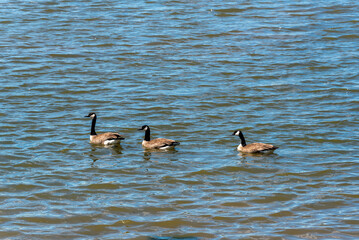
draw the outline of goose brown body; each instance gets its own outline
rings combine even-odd
[[[177,145],[179,145],[179,143],[171,139],[159,138],[148,141],[144,140],[142,142],[142,146],[146,148],[153,149],[157,149],[173,147]]]
[[[273,151],[279,147],[269,144],[261,143],[252,143],[247,145],[244,137],[242,132],[240,131],[236,131],[231,135],[234,135],[239,136],[240,140],[241,138],[241,142],[237,148],[238,151],[245,153],[258,153],[270,151]]]
[[[113,144],[120,141],[121,140],[125,139],[124,137],[117,133],[113,132],[107,132],[105,133],[104,133],[96,135],[90,135],[90,142],[94,144],[102,144],[106,145]]]
[[[108,132],[100,134],[97,134],[95,130],[95,128],[97,117],[95,113],[89,113],[86,117],[91,117],[92,119],[91,129],[90,138],[90,143],[97,144],[110,145],[119,143],[121,140],[125,139],[123,136],[118,133],[112,132]]]
[[[274,146],[270,144],[260,143],[252,143],[243,147],[241,144],[237,147],[237,150],[242,152],[249,153],[256,153],[268,151],[274,150],[278,148],[279,147]]]
[[[144,130],[145,132],[145,137],[143,141],[142,140],[142,145],[144,148],[151,149],[163,149],[172,148],[181,143],[175,141],[175,140],[163,138],[159,138],[151,140],[150,137],[150,129],[148,125],[145,125],[141,128],[137,130]]]

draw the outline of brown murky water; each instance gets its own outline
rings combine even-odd
[[[298,2],[236,1],[139,1],[128,3],[116,1],[1,1],[0,16],[1,129],[0,176],[0,239],[296,239],[355,239],[359,237],[358,201],[359,195],[358,114],[359,4],[354,1],[304,1]],[[89,145],[90,121],[83,117],[91,111],[98,113],[97,132],[118,131],[127,137],[119,148],[107,148]],[[144,124],[150,125],[153,137],[168,137],[182,142],[174,151],[145,152],[140,145],[144,134],[136,129]],[[241,155],[235,150],[240,140],[230,134],[240,128],[249,142],[266,142],[280,146],[276,153],[263,155]]]

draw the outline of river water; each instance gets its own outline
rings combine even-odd
[[[0,99],[1,103],[0,142],[0,239],[176,239],[359,239],[359,156],[358,152],[359,52],[359,3],[355,1],[182,1],[135,1],[127,3],[111,0],[74,1],[62,0],[17,1],[3,0],[0,4]],[[83,117],[90,112],[97,112],[97,132],[117,131],[127,137],[119,146],[112,149],[89,144],[90,120]],[[145,151],[140,144],[145,134],[136,130],[144,124],[150,125],[153,137],[166,137],[182,142],[174,151]],[[264,142],[280,146],[273,154],[242,155],[235,151],[240,139],[231,135],[237,129],[242,130],[248,142]]]

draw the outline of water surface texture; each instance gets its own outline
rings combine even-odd
[[[358,152],[359,52],[359,3],[355,1],[118,1],[111,0],[73,1],[65,0],[13,1],[0,1],[0,118],[0,239],[184,239],[188,240],[211,239],[359,239],[359,156]],[[98,113],[97,132],[117,131],[126,136],[120,147],[110,148],[90,145],[89,140],[91,120],[84,117],[90,112]],[[136,130],[144,124],[151,125],[152,136],[174,139],[182,143],[173,151],[144,151],[140,145],[145,133]],[[272,155],[242,155],[235,151],[240,139],[230,134],[237,129],[242,130],[248,142],[263,142],[280,146]]]

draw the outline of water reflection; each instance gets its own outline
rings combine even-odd
[[[90,158],[92,160],[92,164],[90,165],[92,165],[98,160],[100,159],[95,155],[96,151],[96,147],[95,146],[91,144],[91,146],[90,150],[87,154]]]
[[[145,161],[150,161],[151,159],[151,152],[148,152],[144,151],[143,158]]]
[[[118,154],[122,154],[123,148],[120,144],[116,144],[118,145],[108,146],[104,147],[107,148],[111,150],[112,152],[113,153]]]
[[[144,149],[143,154],[143,159],[146,161],[150,161],[151,159],[152,154],[155,153],[159,154],[163,153],[166,154],[166,153],[170,154],[174,154],[178,152],[179,151],[173,148],[169,148],[171,149]]]
[[[197,237],[149,237],[148,240],[199,240],[199,238]]]
[[[97,161],[107,155],[105,154],[111,152],[111,155],[115,155],[122,154],[123,148],[122,146],[118,144],[116,145],[111,145],[107,146],[101,145],[90,144],[90,148],[89,152],[86,153],[92,161],[92,165]]]
[[[239,156],[245,159],[246,157],[263,158],[265,156],[278,156],[278,154],[273,152],[263,152],[251,153],[247,153],[239,152],[238,155]]]

